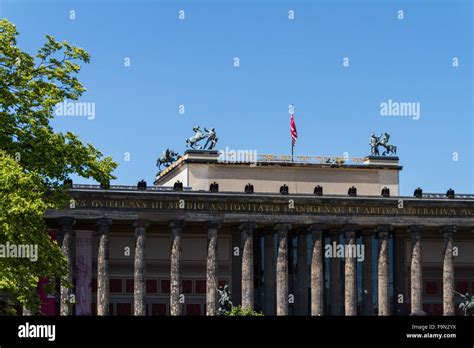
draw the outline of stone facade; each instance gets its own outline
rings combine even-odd
[[[421,197],[399,197],[398,176],[401,168],[396,157],[370,158],[356,164],[301,163],[279,162],[272,157],[260,163],[221,163],[216,151],[190,151],[157,176],[155,186],[144,189],[126,186],[113,186],[103,190],[99,186],[75,185],[71,191],[74,202],[70,209],[48,211],[45,218],[50,227],[59,231],[58,238],[70,270],[68,281],[74,281],[74,231],[94,231],[92,260],[95,270],[91,292],[97,315],[217,315],[217,289],[226,284],[230,287],[233,304],[261,311],[266,315],[381,315],[418,314],[424,310],[433,314],[455,315],[457,305],[454,291],[474,291],[474,196],[463,195],[450,198],[441,195],[425,195]],[[74,309],[70,299],[75,291],[61,286],[59,309],[60,315],[71,315]],[[254,187],[254,193],[244,193],[244,187],[250,182]],[[183,182],[184,190],[173,190],[176,180]],[[278,193],[281,185],[288,185],[288,194]],[[312,194],[316,185],[322,186],[323,194]],[[211,192],[208,185],[217,181],[219,189]],[[357,195],[348,195],[348,188],[355,186]],[[390,194],[380,195],[383,187],[389,188]]]
[[[188,191],[176,192],[165,189],[140,190],[120,187],[107,189],[76,186],[70,191],[76,203],[75,208],[61,211],[52,210],[47,212],[46,220],[49,226],[58,230],[60,244],[71,268],[71,282],[74,277],[74,230],[95,230],[92,245],[97,288],[92,291],[98,315],[121,314],[120,303],[130,303],[130,314],[145,315],[156,313],[173,315],[198,314],[216,315],[216,289],[222,281],[230,286],[234,303],[262,311],[268,315],[384,315],[409,314],[435,302],[441,304],[445,315],[456,314],[457,273],[468,282],[473,282],[474,260],[471,251],[474,240],[474,200],[467,198],[364,197],[225,193],[215,193]],[[328,257],[326,247],[334,243],[352,247],[364,245],[365,255],[363,260],[342,256]],[[61,287],[60,314],[71,316],[73,304],[67,300],[75,291]],[[107,282],[120,277],[134,282],[130,292],[111,290]],[[439,283],[441,287],[436,295],[431,296],[423,281]],[[160,279],[160,290],[150,293],[149,280]],[[396,289],[403,295],[404,302],[399,304]],[[131,246],[131,252],[128,256],[122,251]],[[377,286],[377,298],[374,298],[373,283]],[[398,205],[403,199],[403,209]],[[165,288],[169,281],[169,293]]]

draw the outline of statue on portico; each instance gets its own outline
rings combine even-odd
[[[215,147],[218,140],[216,133],[214,128],[208,129],[204,127],[205,134],[202,132],[199,126],[193,126],[193,130],[195,134],[191,137],[186,139],[186,146],[192,149],[207,150],[213,150]],[[206,142],[204,146],[200,145],[199,146],[199,142],[207,138]]]
[[[464,295],[456,291],[454,291],[454,292],[462,297],[463,297],[464,301],[459,304],[459,308],[463,311],[465,317],[466,316],[470,316],[473,314],[474,310],[474,300],[470,294],[468,293],[464,294]]]
[[[233,305],[231,301],[230,300],[230,291],[228,285],[225,285],[223,288],[221,287],[217,289],[218,295],[218,300],[219,306],[217,310],[218,315],[227,315],[232,309]]]
[[[384,134],[378,137],[374,134],[372,133],[370,138],[369,140],[369,144],[371,147],[371,155],[374,156],[380,156],[379,147],[380,146],[384,147],[386,151],[383,151],[382,156],[391,155],[391,154],[396,155],[397,149],[396,145],[389,144],[390,134],[389,134],[385,132]]]
[[[205,128],[204,129],[206,132],[207,140],[203,148],[205,149],[212,150],[214,149],[216,144],[218,140],[214,127],[209,130]],[[207,147],[208,145],[209,143],[209,147]]]
[[[385,150],[382,154],[382,156],[388,155],[391,154],[396,154],[397,148],[397,147],[393,145],[388,143],[390,138],[390,136],[389,134],[385,132],[383,136],[381,136],[381,138],[379,142],[381,146],[382,146],[386,149]]]
[[[379,148],[378,150],[379,142],[379,138],[372,133],[369,142],[370,140],[369,144],[371,147],[371,155],[374,156],[379,156]]]
[[[194,134],[195,132],[194,136],[191,137],[186,139],[186,146],[191,148],[192,149],[196,149],[195,146],[199,144],[197,143],[206,137],[206,135],[201,131],[200,126],[194,126],[193,128]]]
[[[156,166],[157,165],[159,170],[161,170],[161,165],[163,165],[167,167],[177,160],[179,158],[179,154],[168,148],[164,151],[162,153],[161,158],[160,156],[157,160]]]

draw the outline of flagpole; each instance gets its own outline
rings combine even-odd
[[[290,104],[290,107],[289,112],[291,116],[290,121],[290,132],[292,128],[291,128],[294,123],[294,104]],[[291,161],[293,164],[294,160],[294,151],[295,139],[293,138],[293,134],[292,132],[291,143]]]

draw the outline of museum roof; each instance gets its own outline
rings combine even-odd
[[[403,170],[402,166],[398,165],[399,157],[381,156],[351,157],[337,156],[297,156],[270,154],[260,154],[235,151],[223,152],[204,150],[188,150],[180,157],[156,175],[155,184],[186,163],[200,163],[214,165],[237,166],[262,167],[265,166],[305,168],[330,168],[374,170],[380,169]]]

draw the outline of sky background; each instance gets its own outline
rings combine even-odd
[[[416,187],[421,186],[425,192],[445,192],[451,186],[459,193],[474,193],[473,25],[473,2],[468,0],[424,1],[247,1],[47,1],[0,0],[0,15],[16,24],[19,33],[18,46],[33,55],[45,41],[46,34],[84,48],[91,54],[91,62],[82,68],[78,79],[88,88],[79,101],[95,103],[95,120],[84,117],[56,117],[51,123],[56,131],[72,131],[119,163],[114,184],[134,184],[143,178],[151,185],[156,174],[156,158],[168,147],[182,154],[185,150],[185,139],[193,135],[192,126],[215,127],[219,138],[217,149],[256,150],[258,154],[291,154],[288,105],[294,103],[298,134],[295,155],[336,156],[364,157],[370,153],[369,134],[391,133],[390,142],[397,146],[401,164],[400,183],[401,195],[411,195]],[[380,103],[390,100],[401,102],[418,102],[421,106],[421,118],[380,116]],[[459,67],[452,67],[453,56],[459,58]],[[84,179],[74,178],[74,183],[92,183]],[[343,67],[343,57],[349,57],[349,67]],[[404,10],[404,20],[397,19],[399,10]],[[234,67],[234,57],[240,58],[240,67]],[[184,10],[185,20],[179,20],[179,10]],[[288,10],[293,10],[295,19],[288,19]],[[185,105],[185,114],[179,114],[179,105]],[[130,60],[129,68],[123,63],[127,56]],[[70,19],[71,10],[75,11],[75,19]]]

